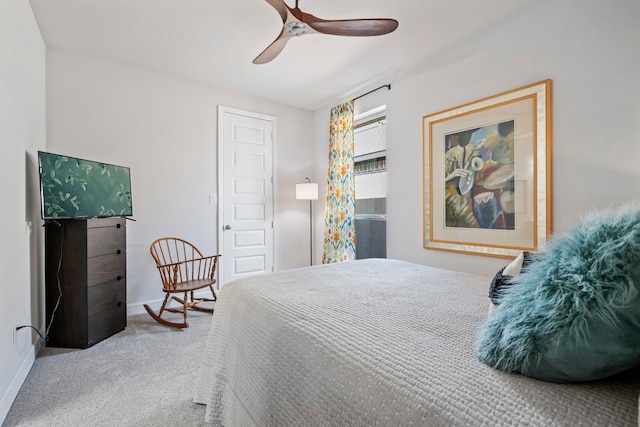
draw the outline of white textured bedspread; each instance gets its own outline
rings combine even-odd
[[[399,261],[375,259],[297,269],[246,278],[227,284],[220,292],[205,353],[198,374],[194,401],[207,405],[207,421],[215,425],[234,426],[413,426],[523,425],[544,426],[637,426],[639,376],[632,372],[605,381],[573,385],[553,384],[494,370],[480,363],[474,356],[474,344],[478,327],[487,315],[489,303],[487,292],[491,278],[458,273]]]

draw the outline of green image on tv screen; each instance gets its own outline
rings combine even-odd
[[[39,152],[40,176],[42,219],[60,218],[132,216],[132,205],[130,171],[128,167],[119,166],[44,152]]]

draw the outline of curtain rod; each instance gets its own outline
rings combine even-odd
[[[391,88],[391,84],[386,84],[372,90],[368,92],[358,96],[352,99],[354,101],[358,99],[368,95],[374,92],[386,87],[389,91]]]

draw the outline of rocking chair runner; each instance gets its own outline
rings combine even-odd
[[[205,302],[215,302],[217,298],[213,286],[216,282],[215,272],[220,255],[204,256],[194,245],[183,239],[170,237],[163,237],[151,243],[150,252],[156,263],[163,285],[163,290],[166,294],[158,315],[146,303],[144,306],[150,316],[163,325],[179,328],[188,328],[187,318],[189,309],[213,313],[213,308],[198,307],[198,304]],[[172,322],[161,317],[165,311],[183,314],[183,322]],[[211,290],[212,298],[194,298],[194,291],[207,287]],[[170,297],[180,303],[180,307],[166,307]],[[173,295],[183,293],[182,298]]]

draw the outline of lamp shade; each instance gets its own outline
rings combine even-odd
[[[296,199],[301,200],[318,200],[318,183],[301,183],[296,185]]]

